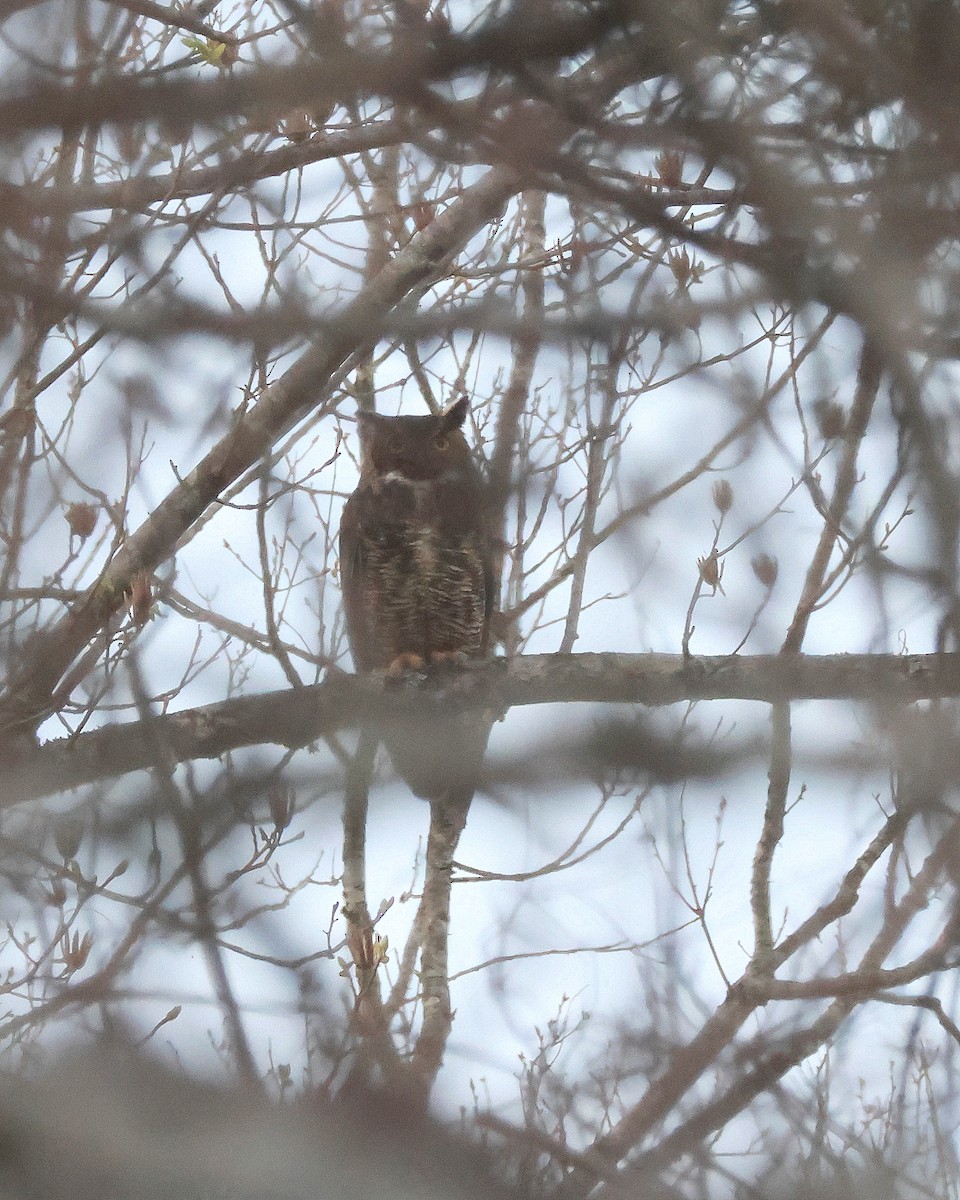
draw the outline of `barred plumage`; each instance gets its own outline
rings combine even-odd
[[[439,416],[392,417],[360,414],[361,472],[359,485],[345,506],[340,532],[341,575],[349,640],[357,669],[398,672],[408,667],[426,666],[460,656],[483,657],[487,650],[489,620],[493,602],[491,566],[484,519],[481,477],[460,428],[467,413],[465,398]],[[433,797],[445,789],[437,751],[386,739],[397,770],[418,794]],[[478,741],[459,720],[441,733],[448,744],[440,748],[446,761],[455,755],[480,764],[487,733]]]

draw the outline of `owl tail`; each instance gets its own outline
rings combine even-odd
[[[453,798],[469,800],[481,780],[483,761],[492,726],[492,719],[483,714],[472,713],[413,727],[388,731],[383,739],[396,772],[417,796],[432,801]]]

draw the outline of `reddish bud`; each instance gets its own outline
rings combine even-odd
[[[235,43],[227,42],[223,44],[223,49],[216,61],[218,66],[222,69],[228,69],[236,63],[238,58],[238,48]]]
[[[826,440],[832,440],[843,436],[846,428],[846,413],[842,406],[838,403],[821,399],[814,404],[814,411],[817,421],[819,433]]]
[[[81,937],[76,932],[71,939],[69,932],[63,932],[60,945],[62,957],[68,972],[72,972],[84,967],[93,944],[93,935],[88,932]]]
[[[432,222],[434,215],[434,206],[427,202],[420,202],[412,206],[412,214],[415,227],[419,232],[424,229]]]
[[[691,261],[688,253],[685,249],[671,253],[668,259],[668,264],[679,287],[686,287],[691,278]]]
[[[766,554],[760,554],[752,559],[751,564],[754,574],[764,587],[771,591],[777,580],[778,576],[778,563],[776,558]]]
[[[667,150],[658,155],[655,161],[655,165],[661,185],[668,188],[676,188],[682,185],[682,171],[684,163],[683,156],[675,150]]]
[[[84,540],[92,533],[96,525],[98,513],[96,507],[86,502],[78,502],[69,505],[64,514],[70,529],[71,536],[77,536]]]
[[[54,831],[54,839],[56,847],[65,862],[75,858],[80,846],[84,830],[84,823],[80,818],[68,816],[60,819],[57,824]]]
[[[714,549],[707,557],[698,559],[698,564],[702,580],[715,591],[719,591],[724,594],[721,582],[722,570],[717,553]]]
[[[128,606],[137,627],[142,628],[151,617],[152,595],[150,576],[147,572],[141,571],[132,579],[130,590],[127,594]]]
[[[714,504],[721,514],[728,512],[732,506],[734,501],[734,493],[731,485],[727,479],[719,479],[713,482],[712,491],[712,496]]]
[[[271,817],[277,830],[281,831],[289,825],[294,811],[294,793],[290,785],[280,780],[275,780],[270,786],[268,793],[268,800]]]

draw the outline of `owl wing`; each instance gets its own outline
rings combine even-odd
[[[490,551],[489,539],[484,535],[483,566],[485,605],[484,611],[485,619],[488,623],[495,607],[495,585],[493,557]]]
[[[369,615],[366,610],[368,593],[366,562],[366,539],[362,520],[363,498],[359,489],[348,498],[344,507],[339,532],[339,553],[341,584],[348,637],[356,670],[369,670],[373,666]]]
[[[488,516],[483,503],[483,498],[478,479],[472,479],[469,487],[459,492],[455,507],[459,511],[462,528],[469,532],[479,558],[479,565],[482,575],[483,605],[483,626],[481,656],[485,655],[489,648],[489,628],[491,618],[496,606],[496,581],[494,571],[494,558],[491,548],[492,543]]]

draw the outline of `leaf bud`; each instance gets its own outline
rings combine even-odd
[[[778,563],[776,558],[762,552],[751,560],[751,564],[754,574],[767,590],[772,590],[777,580],[778,574]]]
[[[734,497],[732,486],[727,479],[718,479],[714,481],[712,488],[712,496],[714,504],[721,514],[726,514],[733,505]]]
[[[97,508],[92,504],[85,502],[77,502],[69,505],[64,514],[70,529],[71,536],[76,536],[84,541],[93,531],[97,521]]]

